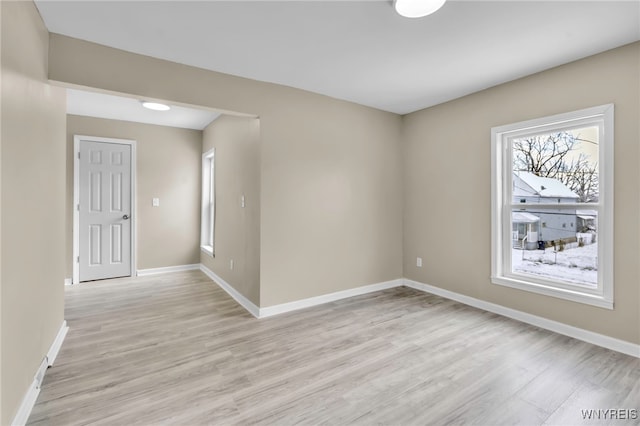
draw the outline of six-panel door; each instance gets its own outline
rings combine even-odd
[[[131,145],[82,140],[80,144],[79,175],[79,271],[80,281],[85,281],[126,276],[131,276]]]

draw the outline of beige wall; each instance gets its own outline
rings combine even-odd
[[[457,100],[405,116],[402,147],[405,168],[404,235],[404,277],[634,343],[640,343],[640,313],[639,270],[640,246],[638,213],[640,209],[639,141],[640,93],[640,43],[636,43],[474,94]],[[490,279],[491,256],[490,241],[491,208],[490,203],[491,127],[599,105],[615,103],[615,307],[613,311],[548,297],[491,284]],[[424,268],[416,268],[416,257],[424,258]]]
[[[261,306],[265,307],[365,285],[401,278],[402,246],[401,216],[402,198],[400,152],[398,148],[401,121],[399,116],[338,102],[324,102],[300,96],[276,114],[261,116],[262,147],[261,264]]]
[[[129,53],[58,35],[51,35],[50,66],[49,77],[54,80],[142,96],[253,114],[260,116],[260,306],[268,306],[355,287],[400,278],[402,262],[402,209],[400,155],[397,145],[400,136],[401,118],[396,115],[295,89],[231,76]]]
[[[27,2],[0,2],[2,41],[1,50],[2,70],[1,93],[2,115],[1,144],[1,203],[3,207],[1,222],[2,233],[1,306],[1,384],[2,394],[0,424],[10,424],[40,364],[45,357],[63,321],[64,302],[65,186],[65,91],[47,84],[47,62],[48,34],[33,3]]]
[[[200,176],[202,141],[202,131],[130,122],[69,115],[67,119],[66,172],[66,203],[67,208],[66,229],[68,237],[66,252],[66,268],[67,278],[72,276],[73,184],[73,167],[74,135],[94,136],[136,140],[137,254],[137,270],[200,263],[199,247],[200,207]],[[152,207],[153,197],[160,198],[160,207]]]
[[[1,274],[2,268],[2,138],[3,140],[2,131],[2,106],[4,102],[0,95],[0,424],[2,424],[4,420],[3,408],[3,388],[2,379],[3,375],[2,354],[3,349],[2,340],[2,272]],[[1,58],[3,34],[1,23],[2,25],[2,6],[0,5],[0,93],[2,93],[3,75],[4,66],[1,64],[5,61]]]
[[[202,263],[221,277],[256,305],[260,305],[260,124],[259,119],[222,115],[204,130],[203,143],[203,153],[215,147],[215,184],[216,192],[215,257],[203,252],[199,255]],[[241,207],[241,198],[245,195],[245,208]],[[234,269],[230,269],[230,260],[234,261]]]

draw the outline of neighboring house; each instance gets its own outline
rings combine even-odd
[[[512,236],[514,248],[522,248],[523,244],[526,249],[534,249],[538,247],[538,241],[552,241],[576,237],[577,232],[584,231],[579,226],[584,226],[585,220],[578,216],[578,212],[574,210],[557,210],[546,208],[536,208],[534,204],[569,203],[577,203],[580,197],[557,179],[541,177],[529,172],[513,172],[513,202],[527,205],[526,210],[512,213]],[[582,214],[580,216],[592,216]]]
[[[578,232],[582,233],[586,233],[595,232],[596,228],[597,211],[593,210],[576,210],[577,220],[577,228]]]

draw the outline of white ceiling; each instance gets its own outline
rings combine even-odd
[[[640,1],[448,1],[441,10],[425,18],[413,19],[402,18],[395,13],[390,0],[337,1],[71,1],[35,0],[48,29],[53,32],[137,53],[249,78],[282,84],[402,114],[434,105],[508,81],[635,41],[640,40]]]
[[[205,110],[172,105],[170,111],[155,111],[144,108],[141,103],[142,99],[138,99],[73,89],[67,89],[67,113],[70,114],[151,124],[199,130],[203,129],[221,114]]]

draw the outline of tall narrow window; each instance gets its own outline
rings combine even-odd
[[[492,128],[492,281],[497,284],[612,309],[613,306],[613,105],[606,105],[573,112]]]
[[[201,226],[201,250],[212,256],[214,255],[215,215],[215,173],[214,148],[202,155],[202,203]]]

